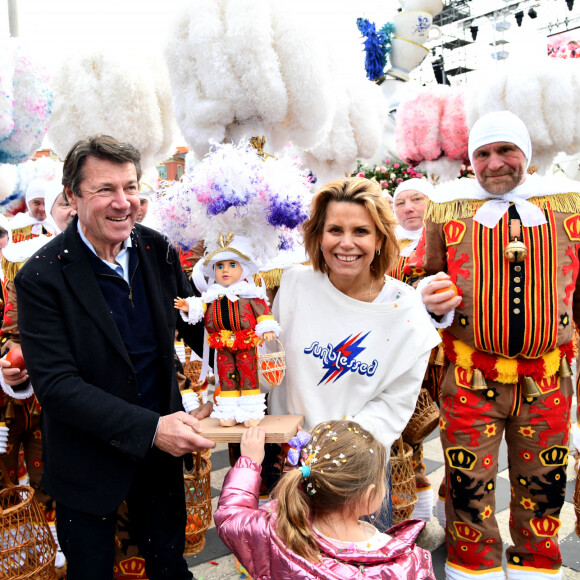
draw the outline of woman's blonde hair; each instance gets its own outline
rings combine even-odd
[[[348,177],[335,180],[324,185],[314,196],[310,216],[302,226],[305,249],[315,271],[328,273],[329,269],[324,259],[321,247],[321,242],[325,224],[328,204],[333,201],[359,204],[365,207],[372,219],[376,228],[378,237],[381,241],[380,253],[376,253],[370,267],[372,276],[376,278],[381,278],[394,267],[399,254],[399,247],[395,232],[396,220],[392,211],[383,197],[380,185],[375,181],[359,177]]]
[[[323,422],[313,428],[311,440],[303,452],[305,466],[286,473],[278,483],[273,492],[273,496],[277,501],[277,534],[287,547],[299,555],[311,561],[320,559],[320,553],[312,528],[312,520],[315,515],[321,517],[328,513],[356,508],[362,505],[370,485],[375,485],[374,494],[383,491],[388,458],[384,446],[370,433],[354,422],[345,420]]]

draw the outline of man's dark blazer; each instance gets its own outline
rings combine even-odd
[[[78,232],[76,216],[66,230],[48,243],[22,267],[15,280],[22,348],[34,390],[42,407],[43,465],[42,487],[56,500],[74,509],[96,514],[111,512],[124,500],[132,481],[135,461],[145,457],[151,448],[159,417],[157,413],[139,406],[135,372],[128,354],[99,286],[87,254],[87,249]],[[199,352],[203,329],[200,325],[192,326],[184,324],[173,304],[174,297],[192,295],[193,290],[181,268],[177,252],[157,231],[136,224],[131,236],[137,251],[157,336],[160,364],[159,376],[169,412],[183,410],[174,369],[174,345],[176,324],[187,343]]]

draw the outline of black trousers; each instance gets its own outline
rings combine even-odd
[[[141,556],[145,559],[147,577],[151,580],[190,580],[194,577],[189,570],[184,558],[186,514],[185,506],[182,459],[173,457],[153,447],[147,457],[137,462],[134,480],[126,499],[127,506]],[[113,574],[115,533],[117,518],[117,509],[105,515],[90,514],[76,510],[61,503],[56,504],[58,539],[67,561],[67,580],[112,580]]]

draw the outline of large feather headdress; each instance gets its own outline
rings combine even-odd
[[[284,156],[276,159],[260,151],[263,142],[254,140],[254,146],[245,139],[236,144],[214,144],[209,154],[178,182],[163,188],[158,201],[159,229],[168,236],[171,241],[185,251],[192,249],[200,240],[204,241],[206,251],[205,258],[211,255],[218,257],[224,246],[220,244],[231,233],[233,238],[229,243],[229,247],[236,247],[236,241],[244,244],[243,255],[259,267],[273,260],[281,250],[290,248],[294,240],[291,232],[307,218],[306,206],[310,189],[309,173],[301,168],[298,159]]]

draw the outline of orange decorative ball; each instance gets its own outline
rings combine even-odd
[[[198,514],[192,513],[194,514],[188,514],[187,516],[186,533],[193,533],[200,529],[204,525],[201,519]]]
[[[435,291],[434,293],[436,294],[446,292],[450,290],[454,290],[454,295],[449,299],[453,298],[458,295],[458,289],[456,285],[452,283],[452,285],[450,286],[445,287]]]
[[[10,363],[12,367],[17,368],[21,371],[26,370],[26,365],[23,357],[21,348],[18,346],[14,346],[7,354],[5,358]]]

